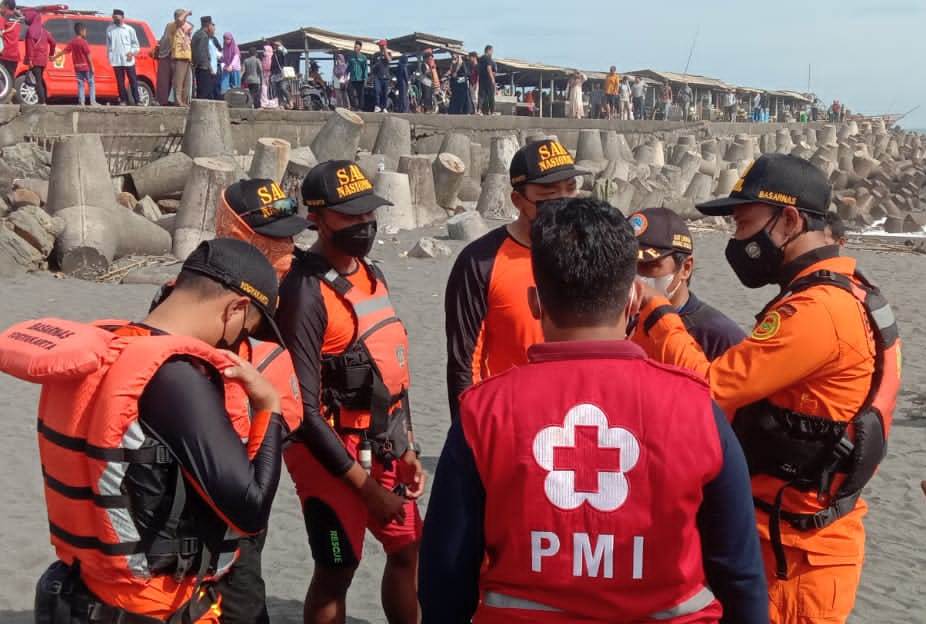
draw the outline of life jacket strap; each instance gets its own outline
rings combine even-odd
[[[781,521],[784,520],[797,530],[803,531],[818,530],[829,526],[855,509],[857,502],[861,495],[860,491],[835,499],[830,505],[818,512],[805,514],[787,512],[782,509],[782,501],[785,490],[792,486],[792,483],[787,483],[778,490],[773,505],[758,498],[753,498],[755,507],[769,514],[770,518],[769,528],[770,539],[776,563],[776,577],[782,580],[788,580],[788,570],[787,559],[781,536]]]
[[[64,449],[84,454],[91,458],[108,462],[119,462],[133,464],[168,464],[173,461],[168,447],[160,444],[137,449],[113,448],[106,448],[89,444],[86,439],[69,436],[56,431],[45,424],[43,420],[39,419],[37,427],[38,433],[49,442]]]

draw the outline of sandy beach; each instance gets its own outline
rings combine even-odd
[[[922,575],[926,567],[926,501],[919,484],[926,474],[926,332],[919,325],[926,295],[921,292],[926,256],[876,253],[849,249],[872,279],[878,282],[895,308],[905,346],[904,385],[892,434],[889,456],[868,489],[867,558],[852,623],[926,622],[926,603]],[[6,434],[0,438],[0,457],[4,458],[0,479],[0,551],[7,554],[0,558],[0,624],[31,624],[35,580],[54,558],[49,544],[35,431],[35,412],[39,388],[2,375],[0,385]],[[421,235],[439,235],[441,227],[382,237],[372,256],[382,262],[400,313],[410,331],[413,383],[411,395],[416,433],[423,446],[426,470],[433,472],[449,422],[446,400],[443,290],[453,259],[417,260],[403,255]],[[82,320],[143,317],[155,288],[151,287],[99,284],[36,274],[0,282],[4,301],[0,308],[0,327],[32,317],[53,316]],[[282,624],[300,624],[303,597],[312,567],[302,517],[290,478],[282,480],[271,519],[264,564],[272,622]],[[724,233],[709,232],[696,235],[696,272],[692,288],[703,299],[732,316],[741,325],[751,327],[752,317],[773,294],[772,288],[749,292],[738,283],[723,257]],[[349,623],[385,623],[379,603],[379,583],[384,559],[380,546],[368,538],[362,563],[348,598]],[[448,240],[455,253],[463,244]]]

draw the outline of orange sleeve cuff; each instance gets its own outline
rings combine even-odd
[[[255,414],[251,419],[251,426],[249,432],[249,437],[247,447],[247,453],[249,458],[253,458],[256,454],[262,443],[274,412],[267,410],[261,410]]]

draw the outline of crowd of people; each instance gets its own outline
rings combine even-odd
[[[303,603],[305,624],[346,622],[347,593],[360,563],[367,529],[386,550],[381,602],[391,623],[637,621],[803,624],[845,622],[853,609],[865,548],[863,489],[882,459],[900,382],[898,333],[889,304],[840,251],[840,224],[829,216],[832,185],[812,163],[790,155],[763,155],[747,170],[730,196],[698,206],[705,215],[731,217],[736,228],[725,249],[728,263],[745,288],[782,285],[749,334],[692,291],[698,252],[686,223],[669,209],[649,207],[626,218],[607,202],[578,197],[579,170],[563,144],[547,138],[519,148],[510,164],[511,199],[520,216],[465,246],[451,269],[445,296],[449,428],[424,519],[418,505],[426,480],[414,431],[408,359],[416,336],[398,317],[383,270],[367,259],[377,236],[377,210],[390,206],[354,161],[328,161],[315,166],[303,180],[298,201],[269,179],[240,180],[224,190],[216,212],[216,239],[204,242],[186,259],[176,280],[164,285],[143,320],[81,323],[54,318],[26,321],[0,333],[0,371],[43,385],[37,429],[51,539],[58,558],[37,583],[36,621],[46,624],[267,623],[261,556],[268,519],[284,463],[295,483],[315,565]],[[296,250],[292,238],[309,226],[318,231],[317,242],[307,251]]]
[[[287,64],[287,50],[280,41],[265,41],[259,46],[242,51],[229,31],[219,38],[211,16],[200,16],[198,29],[191,24],[192,11],[178,8],[152,53],[157,62],[156,100],[161,106],[188,106],[190,98],[219,99],[236,90],[235,97],[256,108],[304,108],[307,104],[294,88],[305,84],[320,92],[310,108],[344,107],[359,111],[496,115],[495,97],[501,88],[492,45],[485,46],[482,54],[452,52],[449,65],[440,70],[433,49],[425,49],[413,63],[405,53],[394,58],[385,39],[377,41],[378,51],[371,56],[363,53],[364,43],[357,41],[352,52],[334,51],[330,80],[323,77],[318,62],[310,61],[300,84],[295,69]],[[604,80],[589,80],[585,73],[576,70],[567,77],[564,95],[567,117],[628,120],[661,119],[683,120],[702,119],[719,109],[724,120],[770,121],[770,100],[767,92],[744,91],[742,96],[734,89],[703,95],[704,101],[697,102],[690,84],[655,83],[637,76],[620,76],[613,65]],[[21,20],[27,24],[25,60],[40,103],[46,103],[43,75],[48,63],[70,53],[77,79],[79,104],[95,104],[95,73],[85,35],[75,23],[75,37],[57,54],[57,44],[44,26],[41,9],[17,9],[16,0],[2,0],[0,7],[0,32],[4,44],[0,54],[0,61],[13,77],[20,60],[18,40]],[[125,24],[125,12],[116,9],[106,37],[107,54],[118,84],[120,105],[135,104],[141,102],[134,60],[142,52],[135,29]],[[845,120],[851,113],[837,100],[827,109],[817,97],[804,107],[789,106],[795,121]],[[551,94],[542,90],[522,88],[509,93],[528,106],[529,114],[536,114]],[[656,90],[650,106],[646,94]]]

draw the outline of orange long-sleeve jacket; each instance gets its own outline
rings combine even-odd
[[[677,314],[664,312],[669,301],[655,297],[641,312],[635,339],[653,359],[696,371],[708,380],[714,398],[732,422],[739,409],[766,398],[776,406],[809,415],[847,422],[853,419],[865,402],[871,386],[877,352],[864,307],[851,294],[837,287],[821,285],[782,298],[761,318],[749,337],[711,363],[687,331]],[[819,530],[802,532],[783,522],[781,527],[783,544],[804,550],[812,557],[845,558],[847,563],[861,559],[864,547],[864,529],[861,521],[868,507],[860,500],[854,511],[829,526]],[[856,264],[853,258],[838,257],[834,248],[823,248],[796,260],[792,281],[819,270],[826,270],[852,277]],[[784,492],[783,509],[793,513],[814,513],[824,508],[814,493],[789,488]],[[753,496],[771,503],[785,482],[760,473],[752,478]],[[763,539],[769,540],[769,515],[757,510],[758,531]]]

